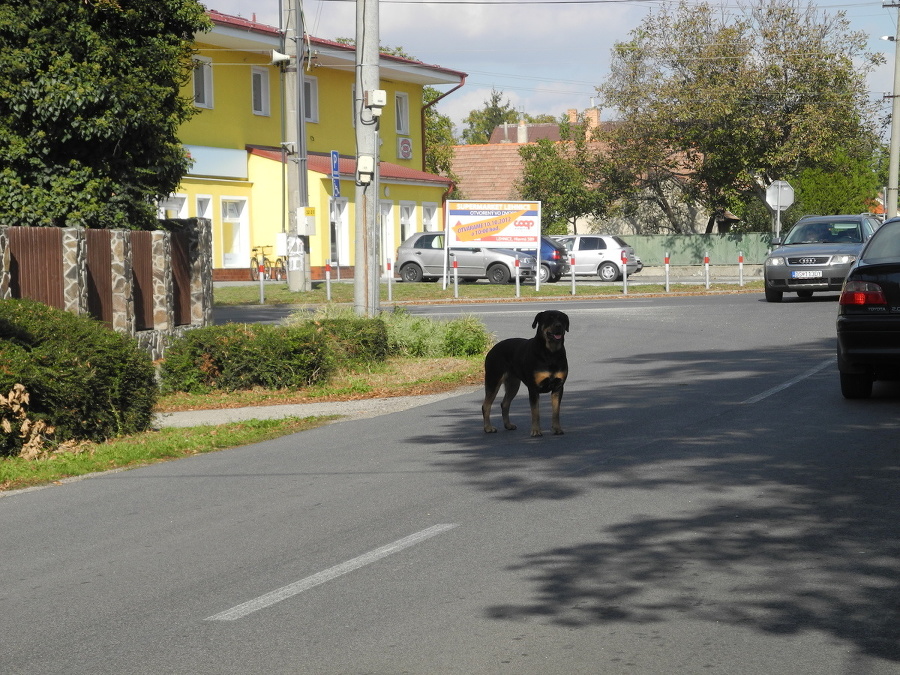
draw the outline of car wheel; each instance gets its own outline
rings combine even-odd
[[[559,282],[562,276],[561,274],[556,274],[551,277],[550,280],[551,283],[554,283]]]
[[[406,282],[422,282],[424,277],[421,267],[413,263],[410,263],[403,266],[400,270],[400,278]]]
[[[504,284],[508,283],[511,277],[509,270],[504,264],[496,264],[487,270],[487,275],[488,279],[491,284]]]
[[[546,283],[552,280],[552,277],[549,266],[542,264],[540,268],[540,272],[539,277],[540,283]]]
[[[841,392],[845,399],[865,399],[871,396],[873,384],[873,378],[868,374],[854,374],[840,372],[840,380]]]
[[[801,290],[803,291],[797,291],[797,294],[799,298],[807,299],[812,297],[813,295],[813,291],[805,290]]]
[[[783,293],[782,291],[773,290],[767,287],[765,289],[765,298],[767,302],[774,303],[778,303],[782,301]]]
[[[603,262],[598,269],[598,275],[602,281],[616,281],[619,277],[619,269],[613,262]]]

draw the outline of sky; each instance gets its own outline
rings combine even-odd
[[[452,118],[458,136],[463,128],[462,120],[473,110],[483,108],[493,89],[502,93],[502,101],[530,115],[549,114],[556,118],[570,109],[584,110],[592,106],[597,86],[608,76],[611,50],[616,41],[624,41],[650,11],[673,0],[401,0],[379,0],[379,30],[381,46],[402,47],[406,53],[423,62],[467,73],[466,85],[438,103],[438,111]],[[868,35],[868,51],[884,53],[887,62],[871,75],[868,84],[873,103],[883,104],[893,87],[896,42],[882,40],[880,36],[897,34],[897,8],[883,7],[883,0],[822,0],[815,5],[826,12],[844,11],[853,28]],[[309,35],[321,38],[355,37],[355,0],[300,0]],[[210,9],[257,20],[275,26],[279,26],[279,0],[200,0]],[[722,0],[731,7],[739,0]]]

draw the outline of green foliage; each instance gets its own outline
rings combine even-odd
[[[509,101],[501,104],[503,93],[492,89],[490,99],[484,102],[484,107],[479,110],[474,110],[463,120],[466,126],[462,133],[462,139],[465,144],[487,144],[494,129],[504,123],[516,123],[518,119],[518,114]]]
[[[561,142],[553,142],[547,139],[540,139],[536,143],[523,145],[518,152],[523,160],[523,170],[518,189],[524,199],[541,201],[543,228],[544,233],[567,233],[570,225],[572,231],[577,231],[576,223],[580,218],[588,216],[599,217],[605,215],[612,200],[612,187],[616,184],[611,173],[604,173],[605,167],[599,160],[598,152],[591,146],[588,121],[582,116],[578,123],[572,125],[566,116],[560,122]]]
[[[314,324],[301,324],[290,326],[278,326],[254,324],[228,324],[221,326],[210,326],[188,331],[168,348],[161,370],[161,386],[164,393],[180,391],[197,393],[217,389],[226,391],[259,387],[271,389],[300,388],[326,379],[335,366],[335,356],[329,345],[329,335]]]
[[[620,122],[608,129],[609,159],[631,174],[631,190],[653,193],[673,231],[682,231],[677,208],[679,201],[700,204],[710,213],[730,203],[765,199],[765,187],[776,179],[787,179],[808,168],[837,163],[836,152],[852,147],[857,158],[871,158],[875,145],[876,112],[869,99],[865,77],[884,57],[864,50],[868,37],[851,31],[843,12],[827,13],[796,0],[753,0],[730,11],[709,3],[680,2],[674,9],[666,6],[648,15],[627,41],[615,44],[610,76],[599,90],[605,105],[620,112]]]
[[[473,316],[467,316],[447,322],[443,336],[442,352],[444,356],[460,357],[477,355],[485,353],[491,345],[491,339],[482,322]]]
[[[355,363],[374,363],[383,361],[389,354],[389,341],[386,326],[382,320],[353,317],[329,318],[314,321],[314,325],[328,336],[329,348],[334,351],[338,362]]]
[[[177,136],[179,126],[195,112],[190,100],[179,96],[179,88],[189,78],[192,36],[210,25],[202,7],[196,0],[85,0],[62,2],[27,1],[0,5],[0,132],[0,225],[111,227],[151,228],[156,215],[152,202],[174,191],[190,164]]]
[[[0,300],[0,390],[5,396],[18,383],[23,385],[30,398],[28,415],[55,428],[54,441],[85,440],[99,441],[119,435],[144,430],[149,427],[157,394],[154,368],[148,356],[131,338],[115,333],[91,318],[81,317],[29,300]],[[14,434],[0,434],[0,455],[18,455],[20,439]]]

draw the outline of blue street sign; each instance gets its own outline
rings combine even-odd
[[[331,176],[333,178],[339,178],[339,152],[335,150],[331,150],[331,163],[332,167]]]
[[[339,178],[332,178],[333,192],[333,197],[338,199],[341,195],[340,190],[340,182]]]

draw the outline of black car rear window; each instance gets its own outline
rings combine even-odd
[[[891,260],[900,261],[900,222],[883,226],[877,230],[870,240],[862,256],[863,260],[870,262],[877,260]]]

